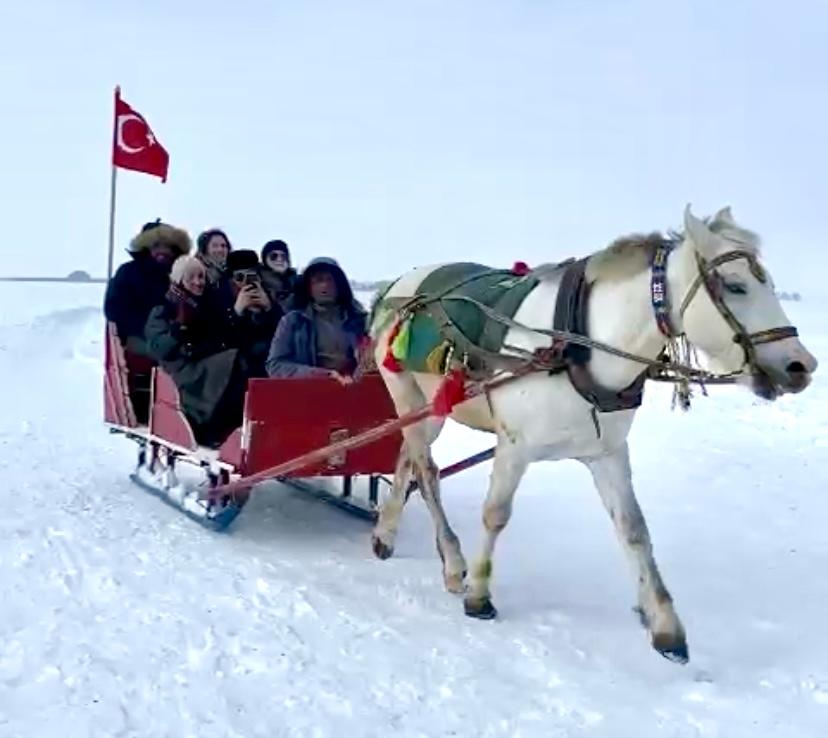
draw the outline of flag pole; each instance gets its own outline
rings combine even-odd
[[[116,196],[116,190],[117,168],[112,164],[111,183],[110,205],[109,224],[108,247],[107,280],[111,279],[113,271],[114,239],[114,227]]]
[[[107,280],[111,279],[113,271],[115,228],[116,190],[117,178],[117,168],[112,160],[111,181],[108,244]],[[120,96],[120,86],[115,86],[115,99],[116,111],[113,117],[113,131],[112,150],[110,156],[112,158],[115,150],[117,133],[117,101]]]

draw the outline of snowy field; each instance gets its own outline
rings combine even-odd
[[[330,736],[397,738],[412,736],[705,736],[725,738],[828,735],[828,325],[825,302],[785,303],[807,346],[823,362],[811,390],[769,406],[736,388],[716,388],[687,415],[669,412],[669,388],[650,385],[631,440],[635,479],[661,568],[688,632],[691,661],[687,666],[672,665],[652,651],[631,610],[635,594],[620,549],[586,471],[573,462],[536,465],[525,479],[496,558],[494,597],[502,618],[491,623],[466,620],[459,600],[444,592],[430,522],[419,497],[406,509],[395,558],[383,563],[372,558],[367,524],[277,485],[261,489],[228,534],[211,534],[129,483],[133,444],[107,433],[101,422],[101,285],[0,284],[0,461],[3,507],[0,528],[0,730],[2,738]],[[476,552],[487,466],[445,482],[445,503],[469,558]],[[451,426],[439,443],[438,462],[448,462],[485,446],[487,439]]]

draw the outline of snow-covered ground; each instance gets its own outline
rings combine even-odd
[[[101,286],[0,284],[0,463],[3,505],[0,520],[0,737],[99,736],[377,736],[716,736],[824,736],[828,728],[828,419],[828,326],[824,302],[785,303],[807,344],[824,364],[809,392],[768,405],[735,388],[715,389],[687,415],[669,412],[669,388],[651,385],[631,439],[635,477],[661,568],[688,632],[692,662],[682,668],[653,653],[633,614],[633,587],[610,525],[585,471],[573,462],[533,467],[518,494],[514,517],[497,551],[494,595],[502,618],[488,623],[465,619],[460,601],[443,591],[430,521],[419,498],[406,511],[395,558],[383,563],[372,558],[367,524],[277,485],[260,490],[229,534],[211,534],[128,483],[134,447],[101,425]],[[445,503],[468,556],[475,554],[487,467],[445,482]],[[451,426],[439,443],[439,461],[448,462],[485,445],[487,439]]]

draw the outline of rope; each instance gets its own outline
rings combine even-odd
[[[715,374],[680,362],[646,358],[582,335],[556,329],[533,328],[500,314],[471,297],[459,295],[425,298],[421,304],[426,304],[440,300],[449,300],[465,302],[473,305],[489,318],[508,327],[539,335],[549,336],[555,340],[570,342],[587,347],[647,366],[657,372],[647,376],[662,381],[680,381],[680,377],[696,383],[726,384],[735,382],[737,374]],[[503,347],[523,355],[527,358],[535,356],[531,352],[515,347]],[[670,376],[670,372],[676,373],[679,377]]]

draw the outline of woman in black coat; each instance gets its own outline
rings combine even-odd
[[[180,393],[183,410],[191,424],[197,441],[202,445],[217,446],[236,428],[241,424],[247,373],[229,330],[223,309],[209,293],[205,294],[206,274],[203,264],[195,257],[186,256],[176,260],[171,275],[171,284],[164,302],[151,311],[145,327],[145,334],[150,353],[173,379]]]

